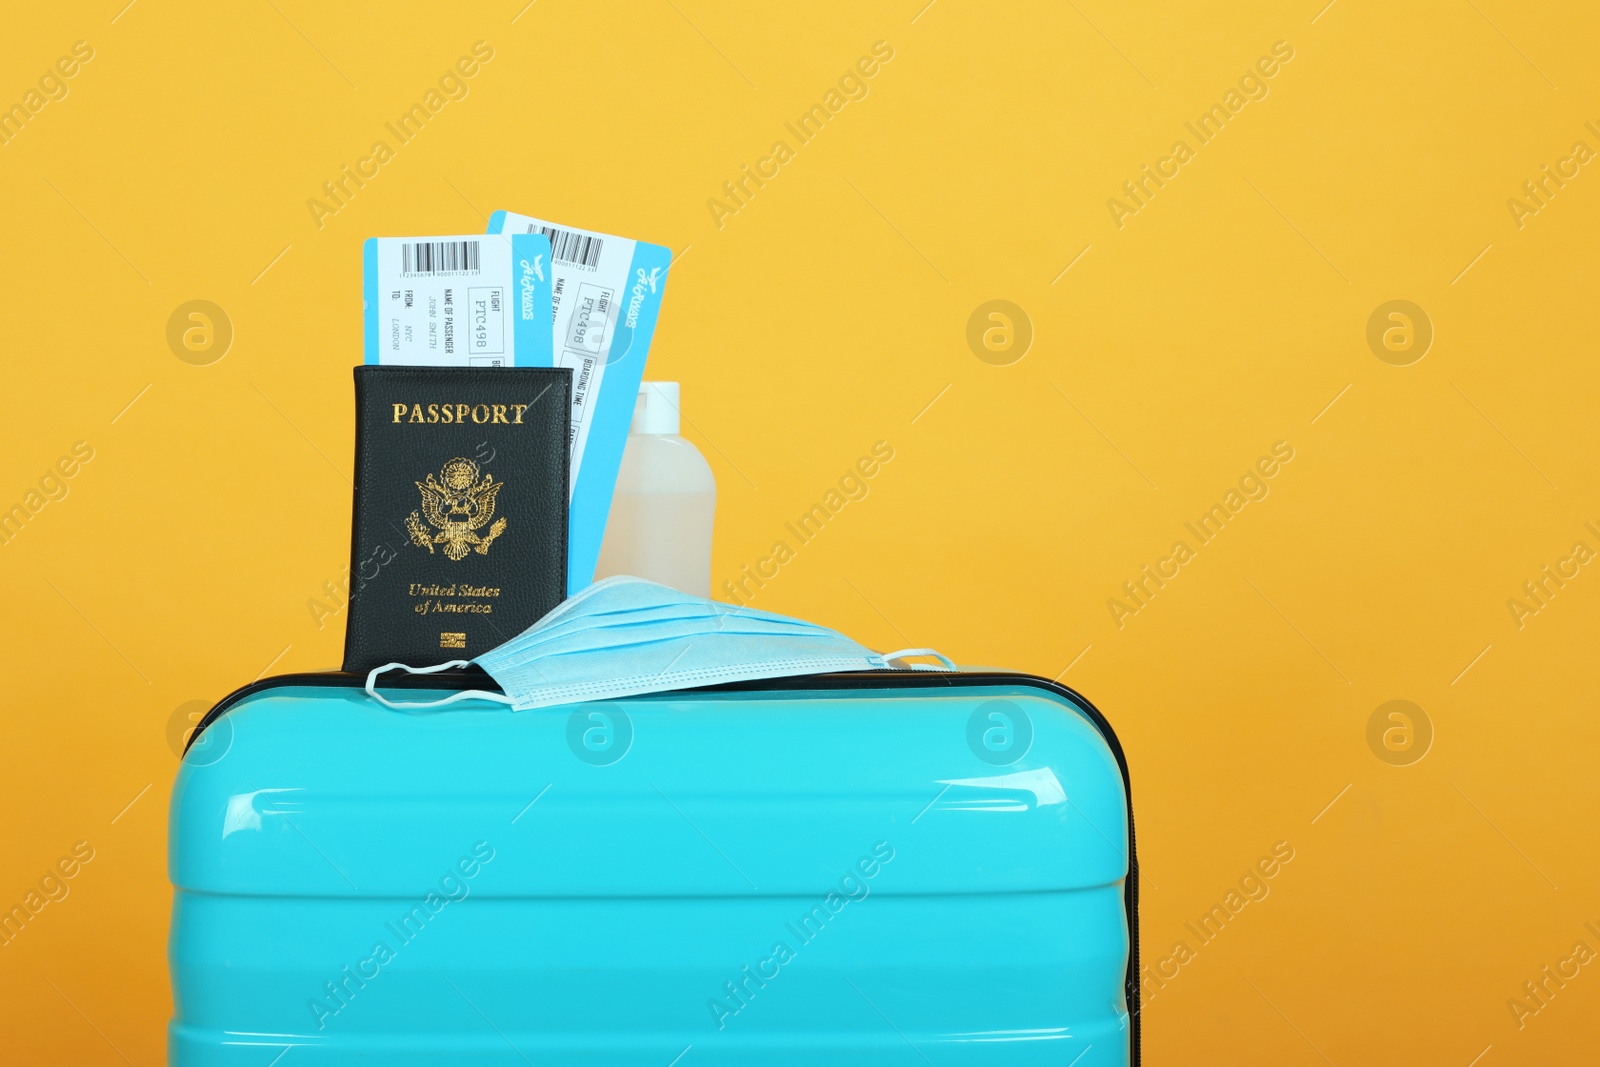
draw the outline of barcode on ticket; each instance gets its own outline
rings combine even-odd
[[[541,233],[551,242],[552,256],[555,262],[579,266],[593,270],[599,262],[603,243],[601,238],[545,226],[530,226],[528,231]]]
[[[401,272],[408,275],[421,274],[468,273],[475,274],[480,272],[480,241],[425,241],[421,242],[405,242],[401,244]]]

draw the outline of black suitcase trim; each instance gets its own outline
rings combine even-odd
[[[736,692],[919,688],[933,689],[981,685],[1018,685],[1042,690],[1066,699],[1096,727],[1119,765],[1127,803],[1128,873],[1124,886],[1125,908],[1129,926],[1129,959],[1125,981],[1125,997],[1130,1019],[1130,1066],[1140,1067],[1142,1024],[1139,996],[1139,891],[1131,781],[1125,753],[1107,718],[1086,698],[1071,688],[1039,676],[1001,671],[950,672],[905,670],[885,670],[785,677],[718,684],[682,692]],[[262,679],[237,689],[218,702],[199,722],[185,746],[185,754],[202,732],[234,706],[250,696],[267,690],[294,687],[329,688],[365,688],[366,675],[333,671],[286,674]],[[384,681],[382,688],[428,690],[499,689],[493,678],[480,668],[475,667],[426,675],[393,674]]]

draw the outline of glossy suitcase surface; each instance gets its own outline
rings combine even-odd
[[[176,1008],[169,1035],[171,1062],[184,1067],[344,1064],[621,1065],[1120,1065],[1138,1061],[1136,868],[1125,764],[1109,725],[1081,696],[1024,675],[876,672],[768,681],[523,713],[481,701],[410,714],[382,708],[348,675],[302,675],[257,682],[212,710],[185,759],[172,796],[170,874],[176,890],[169,952]],[[486,683],[481,673],[409,680],[406,699]]]

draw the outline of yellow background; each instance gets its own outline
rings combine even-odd
[[[347,565],[353,364],[361,357],[360,244],[367,235],[478,232],[496,207],[656,241],[677,252],[648,376],[682,381],[686,417],[720,484],[714,584],[753,564],[880,439],[895,456],[753,602],[836,626],[878,648],[928,643],[960,659],[1060,677],[1104,708],[1130,752],[1145,868],[1144,951],[1155,962],[1279,840],[1296,856],[1146,1007],[1149,1062],[1544,1064],[1590,1059],[1600,1037],[1600,965],[1589,964],[1519,1029],[1506,1002],[1600,926],[1596,693],[1600,568],[1590,563],[1519,629],[1506,601],[1600,526],[1593,307],[1600,179],[1590,163],[1520,229],[1506,203],[1600,121],[1595,12],[1577,3],[1526,10],[1505,0],[1209,5],[828,3],[780,13],[703,0],[472,5],[106,2],[10,11],[0,45],[0,104],[17,102],[78,39],[95,55],[0,153],[4,383],[0,388],[0,508],[18,504],[77,440],[95,455],[0,553],[4,587],[1,904],[9,909],[79,840],[96,856],[0,955],[0,1007],[9,1062],[159,1063],[167,1018],[165,846],[173,713],[272,672],[334,667],[342,655],[343,614],[319,630],[307,605]],[[1279,440],[1295,459],[1121,629],[1106,605]],[[481,39],[495,56],[321,229],[306,204]],[[1423,307],[1436,336],[1421,362],[1392,367],[1367,347],[1368,315],[1393,298]],[[194,367],[168,349],[167,318],[192,298],[223,307],[236,334],[224,359]],[[1020,305],[1036,335],[1021,361],[991,366],[967,346],[968,316],[992,298]],[[1395,767],[1368,747],[1368,717],[1393,698],[1420,705],[1436,736],[1422,761]],[[1295,54],[1210,145],[1184,131],[1280,40]],[[784,131],[880,40],[894,56],[808,145]],[[1105,202],[1182,137],[1197,155],[1119,230]],[[795,158],[720,228],[706,202],[782,138]]]

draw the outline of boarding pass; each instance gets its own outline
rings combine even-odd
[[[364,246],[364,362],[383,365],[498,367],[552,365],[552,335],[546,315],[551,304],[551,246],[544,234],[519,234],[370,238]]]
[[[670,251],[663,246],[566,226],[525,215],[496,210],[490,220],[488,233],[547,239],[551,250],[554,366],[573,370],[571,442],[572,495],[569,546],[569,592],[580,590],[593,580],[612,494],[672,259]]]

